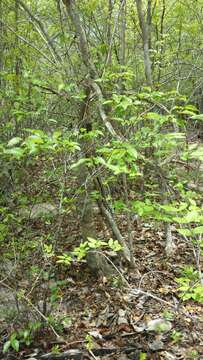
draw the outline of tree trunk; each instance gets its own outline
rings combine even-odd
[[[124,67],[126,63],[126,1],[121,0],[121,5],[120,24],[120,56],[121,74],[124,70]],[[124,88],[123,80],[121,76],[119,86],[121,93]]]
[[[152,85],[152,73],[150,56],[149,49],[149,34],[147,22],[146,23],[143,9],[143,4],[142,0],[136,0],[137,11],[138,15],[139,23],[142,35],[143,46],[144,56],[144,60],[145,74],[147,85],[151,87]]]
[[[161,79],[161,75],[163,59],[164,45],[163,46],[164,32],[164,20],[165,16],[166,8],[165,0],[163,0],[161,19],[160,30],[160,38],[161,42],[160,47],[160,57],[159,62],[158,79],[158,83],[159,83]]]
[[[104,125],[113,138],[119,139],[119,137],[116,133],[113,127],[109,121],[103,105],[104,100],[102,90],[95,80],[98,76],[97,72],[91,57],[85,32],[82,25],[78,11],[76,5],[75,0],[63,0],[67,10],[69,16],[75,29],[77,36],[79,40],[79,48],[83,61],[87,68],[89,72],[89,77],[90,79],[88,84],[94,92],[97,98],[98,102],[98,108],[100,117]],[[122,236],[117,239],[123,247],[123,254],[125,258],[129,263],[131,257],[129,256],[130,252],[126,242]],[[115,231],[114,227],[115,223],[111,222],[106,213],[106,218],[108,218],[108,223],[110,226],[115,235]],[[121,236],[120,232],[119,233]]]
[[[2,24],[3,18],[3,5],[2,1],[4,0],[0,0],[0,39],[1,37],[0,46],[0,73],[4,72],[3,71],[3,53],[4,45],[4,41],[3,34],[4,36],[3,22]],[[0,75],[0,90],[4,89],[3,88],[3,82],[2,75]]]
[[[107,29],[107,40],[108,48],[107,52],[108,60],[108,64],[106,64],[107,66],[112,64],[112,48],[111,44],[112,32],[112,15],[113,7],[112,0],[109,0],[108,8],[108,12]]]
[[[89,174],[87,166],[83,164],[79,166],[77,173],[78,184],[80,191],[78,198],[77,208],[80,218],[81,233],[85,242],[89,236],[90,237],[95,238],[95,227],[92,207],[92,203],[90,195],[91,191],[93,190],[91,182],[89,178]],[[86,96],[81,105],[80,114],[80,122],[82,126],[87,132],[91,130],[91,121],[89,111],[89,99],[91,92],[90,88],[87,86],[85,86],[85,90]],[[82,157],[86,157],[90,156],[91,145],[90,141],[86,140],[81,140],[80,142]]]

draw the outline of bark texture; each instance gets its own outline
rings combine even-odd
[[[147,22],[145,21],[145,17],[143,8],[143,4],[142,0],[136,0],[136,4],[139,21],[139,23],[141,31],[143,44],[144,60],[145,73],[147,85],[151,87],[152,85],[152,72],[150,56],[149,49],[149,31]]]

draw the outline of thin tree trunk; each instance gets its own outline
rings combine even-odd
[[[97,72],[91,57],[85,32],[82,25],[78,11],[76,5],[75,0],[63,0],[67,10],[69,16],[75,29],[77,36],[79,40],[79,48],[83,61],[87,68],[89,72],[89,85],[96,95],[98,102],[98,108],[101,120],[112,137],[119,139],[119,137],[116,133],[113,127],[109,121],[103,105],[104,100],[102,90],[95,80],[98,76]],[[125,258],[129,263],[131,257],[129,256],[130,252],[126,242],[119,232],[117,232],[118,226],[115,227],[115,220],[113,223],[111,218],[108,216],[108,212],[103,209],[105,213],[106,218],[112,230],[123,247],[123,254]]]
[[[105,65],[111,65],[112,61],[112,48],[111,44],[112,32],[112,15],[113,7],[112,0],[109,0],[108,9],[108,13],[107,30],[107,36],[108,52],[107,50],[108,56],[108,64]]]
[[[171,223],[169,222],[165,222],[164,220],[163,225],[164,225],[165,241],[165,251],[167,256],[169,257],[173,255],[175,251],[176,247],[173,237],[171,229]],[[159,175],[160,177],[160,184],[162,192],[162,202],[165,206],[167,204],[169,200],[167,194],[167,186],[166,181],[164,177],[164,173],[163,175],[162,172],[161,166],[156,167],[161,170],[160,171]]]
[[[121,0],[121,6],[120,23],[120,56],[121,73],[124,71],[124,67],[126,63],[126,0],[124,1]],[[119,86],[121,93],[124,88],[123,80],[122,77],[121,77]]]
[[[121,18],[120,35],[120,62],[121,66],[125,66],[126,50],[126,1],[124,1],[124,2],[121,0],[121,6],[122,6],[121,13]]]
[[[78,202],[77,207],[80,218],[80,222],[81,234],[85,242],[89,237],[95,238],[95,228],[93,212],[92,200],[90,194],[92,190],[92,186],[91,182],[89,178],[89,174],[88,169],[85,164],[81,164],[77,172],[77,178],[79,187],[81,191],[78,197]],[[86,98],[83,101],[81,105],[80,114],[80,122],[83,128],[85,128],[87,132],[91,130],[91,121],[89,111],[89,100],[91,92],[90,88],[86,85],[85,87]],[[91,145],[90,141],[86,140],[82,140],[80,143],[83,158],[90,156],[89,152],[91,151]]]
[[[127,261],[128,261],[130,264],[132,255],[126,242],[122,236],[114,219],[110,211],[103,205],[102,201],[99,200],[98,203],[103,215],[110,226],[115,237],[123,248],[123,253]]]
[[[17,0],[19,5],[20,5],[29,16],[33,22],[36,26],[37,31],[38,31],[42,38],[45,42],[49,50],[52,55],[55,62],[61,62],[61,59],[53,43],[53,42],[49,36],[47,31],[45,29],[43,22],[42,22],[35,16],[27,5],[21,0]]]
[[[129,208],[130,208],[128,192],[127,179],[127,177],[125,173],[122,174],[122,179],[124,191],[124,196],[125,202],[127,209],[126,213],[127,223],[128,240],[128,244],[130,251],[130,262],[132,267],[136,266],[135,265],[135,260],[133,254],[132,227],[131,217],[130,215]],[[120,56],[121,74],[124,70],[124,66],[126,65],[126,0],[124,2],[121,0],[121,4],[122,8],[121,11],[120,32]],[[124,88],[123,79],[121,78],[119,85],[121,93]]]
[[[81,23],[80,17],[76,6],[75,0],[63,0],[63,1],[65,5],[69,16],[75,29],[76,34],[79,40],[79,49],[81,53],[83,60],[84,63],[88,69],[90,74],[91,78],[95,78],[97,76],[97,72],[95,67],[92,61],[91,62],[91,57],[85,32],[83,27]]]
[[[138,15],[139,22],[142,35],[143,46],[144,58],[145,75],[146,79],[147,85],[151,87],[152,85],[152,73],[150,56],[149,49],[149,34],[147,22],[146,23],[143,9],[143,4],[142,0],[136,0],[137,11]]]
[[[4,72],[3,71],[3,55],[4,41],[3,34],[4,36],[3,26],[3,22],[2,24],[3,18],[3,5],[2,1],[4,0],[0,0],[0,39],[1,37],[0,44],[0,73]],[[4,89],[3,88],[3,82],[2,75],[0,75],[0,90]]]
[[[160,58],[159,62],[158,79],[158,83],[159,83],[161,78],[162,64],[163,55],[164,47],[163,43],[164,35],[164,20],[165,16],[166,8],[165,0],[163,0],[162,7],[161,21],[160,32],[160,38],[161,42],[160,49]]]
[[[85,164],[84,164],[79,167],[78,171],[77,176],[81,190],[81,194],[79,196],[78,206],[80,217],[80,225],[82,237],[86,242],[90,238],[97,238],[95,227],[94,215],[93,206],[93,201],[91,197],[91,193],[93,190],[94,184],[92,183],[90,175],[88,169]],[[102,256],[99,252],[93,251],[95,252],[89,252],[87,256],[87,260],[89,268],[91,269],[93,273],[97,273],[101,272],[106,276],[113,276],[113,270],[111,265],[107,262],[106,258]],[[86,93],[86,97],[82,104],[81,109],[81,113],[80,120],[83,126],[88,133],[92,128],[90,111],[89,106],[89,101],[91,93],[91,89],[87,86],[85,89]],[[125,248],[125,243],[123,240],[119,230],[113,218],[110,213],[107,209],[103,204],[100,208],[107,221],[111,227],[114,234],[119,241]],[[82,140],[80,144],[83,156],[87,157],[91,157],[94,153],[94,146],[91,140]],[[97,190],[101,191],[101,195],[105,201],[105,196],[95,181]],[[130,260],[130,253],[129,255],[129,262]],[[101,185],[103,183],[100,181]]]
[[[166,241],[165,248],[166,255],[169,257],[173,255],[175,251],[176,247],[174,243],[173,237],[171,229],[171,225],[172,224],[164,222],[164,229]]]
[[[133,226],[131,218],[130,209],[130,204],[129,200],[128,187],[127,178],[126,174],[123,174],[122,177],[124,189],[124,194],[125,202],[127,209],[126,213],[127,221],[128,240],[129,250],[130,248],[130,253],[131,259],[130,257],[131,266],[134,267],[135,267],[135,259],[133,253],[133,240],[132,236],[133,230]]]
[[[20,66],[19,47],[19,41],[17,34],[18,34],[18,30],[19,12],[19,4],[18,0],[15,0],[15,34],[16,32],[15,39],[16,54],[15,59],[15,93],[17,98],[20,94]],[[18,119],[16,115],[15,117],[15,133],[19,132],[18,131]]]
[[[152,21],[152,0],[148,0],[147,13],[147,19],[148,33],[148,37],[149,51],[152,47],[151,31]]]
[[[18,97],[19,93],[19,81],[20,69],[20,65],[19,50],[19,40],[17,34],[18,34],[18,30],[19,6],[18,0],[15,0],[15,30],[16,34],[15,39],[16,52],[15,67],[15,76],[16,94]]]

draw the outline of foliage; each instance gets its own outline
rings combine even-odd
[[[192,266],[184,266],[177,281],[179,294],[183,301],[191,299],[202,304],[202,279],[201,270],[203,219],[201,200],[201,191],[203,150],[201,142],[203,117],[202,86],[202,0],[194,2],[147,1],[50,1],[48,7],[44,0],[16,1],[6,0],[0,3],[0,30],[1,34],[0,55],[0,227],[1,264],[12,264],[2,277],[9,284],[26,283],[15,291],[19,302],[26,302],[34,310],[41,308],[46,324],[62,333],[64,318],[53,315],[53,311],[63,299],[63,289],[67,285],[60,279],[58,263],[67,266],[83,263],[88,264],[88,253],[108,254],[109,249],[119,254],[121,261],[133,264],[137,238],[133,235],[135,228],[135,219],[139,219],[142,227],[148,224],[167,239],[166,228],[189,248]],[[18,352],[21,346],[29,346],[38,328],[29,321],[24,330],[14,331],[4,346],[4,352],[13,349]],[[87,349],[91,350],[92,339],[88,334],[86,340]],[[142,5],[144,18],[140,20],[138,2]],[[174,342],[181,340],[175,329],[172,338]],[[147,75],[146,60],[150,71],[151,81]],[[170,319],[173,314],[165,313],[165,318]],[[95,216],[96,205],[101,213]],[[145,359],[147,355],[141,352],[140,358]],[[100,224],[95,224],[95,217],[100,220]],[[72,226],[72,221],[77,229],[77,235]],[[141,23],[147,26],[144,33]],[[130,256],[125,255],[126,248]]]
[[[181,341],[182,337],[182,333],[178,331],[174,330],[173,330],[171,335],[171,339],[172,339],[174,343],[176,343],[180,341]]]
[[[58,256],[57,264],[58,263],[60,263],[65,265],[69,265],[77,259],[77,261],[80,261],[87,256],[88,252],[95,251],[103,249],[108,248],[116,252],[118,252],[122,250],[122,246],[119,244],[117,240],[110,239],[108,242],[103,241],[94,239],[92,238],[88,238],[88,241],[80,243],[80,246],[73,249],[72,253],[66,253],[62,255]]]
[[[3,349],[3,353],[4,353],[8,352],[9,348],[13,348],[16,352],[18,352],[20,348],[20,344],[24,344],[27,346],[28,346],[32,343],[33,337],[36,331],[40,329],[42,325],[40,322],[30,322],[27,328],[17,331],[13,332],[10,336],[9,340],[4,343]]]
[[[91,350],[93,347],[93,339],[91,335],[89,334],[87,334],[85,338],[86,344],[85,345],[88,350]]]
[[[191,299],[197,302],[202,303],[203,303],[203,286],[199,277],[198,271],[193,268],[193,266],[186,266],[182,269],[180,277],[176,279],[176,281],[179,285],[178,290],[180,292],[180,296],[183,301],[189,300]]]

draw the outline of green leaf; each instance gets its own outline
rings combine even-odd
[[[58,121],[54,119],[50,118],[49,120],[48,118],[48,122],[55,123],[59,122]]]
[[[195,235],[198,235],[203,234],[203,226],[199,226],[199,227],[194,228],[192,231]]]
[[[60,131],[55,131],[52,136],[54,140],[58,140],[62,135],[62,132]]]
[[[191,116],[191,119],[194,115],[195,116],[193,111],[185,109],[185,110],[179,112],[179,114],[183,115],[187,115]]]
[[[9,352],[8,351],[11,345],[11,341],[9,340],[7,341],[6,342],[3,347],[3,353]]]
[[[103,102],[103,105],[112,104],[113,101],[111,100],[107,100]]]
[[[12,146],[16,145],[21,142],[22,138],[18,137],[15,137],[13,138],[9,141],[7,145],[8,147],[12,147]]]
[[[90,163],[91,160],[87,158],[84,158],[80,159],[75,163],[73,165],[72,164],[70,168],[73,169],[80,166],[85,164]]]
[[[90,249],[102,248],[100,247],[105,246],[107,245],[106,242],[99,240],[89,237],[88,238],[88,245]]]
[[[166,121],[167,119],[166,117],[157,113],[151,112],[149,112],[144,116],[148,119],[159,121],[162,120],[162,121]]]
[[[177,229],[178,232],[182,235],[188,237],[186,236],[191,236],[192,234],[191,230],[187,229]]]
[[[126,144],[126,148],[128,153],[134,158],[137,159],[138,154],[137,153],[136,149],[130,144]]]
[[[32,135],[27,138],[25,142],[27,145],[34,143],[35,144],[43,144],[44,142],[44,138],[37,134],[36,135]]]
[[[24,150],[20,148],[16,147],[14,147],[10,149],[6,149],[5,148],[4,153],[12,156],[17,159],[20,159],[24,154]]]
[[[190,154],[190,158],[192,159],[196,159],[202,161],[203,161],[203,146],[199,146],[196,150],[192,150]]]
[[[62,83],[58,85],[58,90],[60,93],[62,89],[63,90],[65,88],[65,84],[63,83]]]
[[[117,211],[122,210],[126,210],[126,205],[124,201],[120,199],[115,201],[114,200],[113,206],[116,212]]]
[[[29,329],[28,331],[27,329],[23,331],[23,338],[26,340],[30,334]]]
[[[198,110],[196,106],[189,104],[185,106],[185,109],[192,111],[196,112],[195,111],[197,112]]]
[[[119,105],[120,106],[125,110],[131,105],[132,105],[132,99],[127,97],[125,97]]]
[[[77,257],[78,262],[79,261],[83,259],[85,256],[86,258],[87,253],[89,249],[89,245],[88,245],[87,241],[84,242],[79,245],[79,246],[74,249],[73,254],[74,255],[78,256]]]
[[[46,136],[45,132],[39,129],[33,129],[27,128],[23,130],[25,131],[38,136],[38,137],[42,137]]]
[[[145,353],[141,352],[139,356],[139,360],[146,360],[147,358],[147,353]]]
[[[66,254],[64,253],[63,255],[59,256],[56,257],[60,260],[57,260],[57,263],[61,263],[65,265],[70,265],[72,261],[72,256],[68,254]]]
[[[15,338],[16,339],[11,340],[11,345],[13,349],[17,352],[19,351],[19,345],[20,345],[19,341]]]
[[[171,138],[171,140],[174,139],[185,139],[185,134],[184,133],[180,133],[176,132],[177,133],[172,133],[166,134],[166,138],[170,140]]]
[[[117,252],[121,250],[122,250],[122,246],[119,244],[118,240],[115,240],[111,239],[108,241],[108,245],[113,251]]]
[[[186,223],[185,224],[189,223],[194,222],[196,223],[200,221],[200,216],[198,212],[199,211],[194,210],[192,211],[191,211],[183,217],[181,218],[175,217],[172,219],[178,223],[182,224]]]
[[[191,119],[196,120],[198,120],[203,121],[203,114],[198,114],[200,115],[195,115],[191,117]]]

